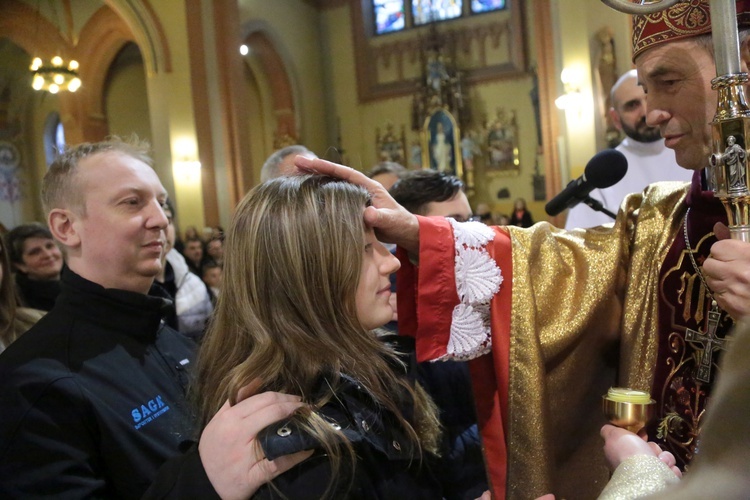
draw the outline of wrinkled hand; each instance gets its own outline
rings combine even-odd
[[[297,409],[303,405],[299,397],[272,392],[266,392],[252,396],[260,385],[260,381],[255,381],[239,391],[238,403],[233,406],[227,401],[206,426],[201,436],[198,448],[201,461],[212,485],[221,498],[226,499],[248,498],[262,485],[311,456],[312,450],[281,457],[271,461],[262,456],[262,452],[255,440],[257,433],[269,425],[288,417]]]
[[[729,233],[725,225],[718,223],[714,228],[714,232],[720,240],[712,245],[710,255],[704,262],[702,267],[706,280],[719,306],[730,314],[734,320],[738,320],[750,314],[750,244],[737,240],[728,239]]]
[[[611,425],[604,425],[600,432],[605,441],[604,448],[606,458],[612,470],[616,469],[622,461],[632,456],[640,454],[654,456],[658,458],[668,466],[678,477],[682,477],[682,473],[676,465],[675,457],[669,452],[662,450],[656,443],[648,442],[643,438],[633,433],[621,428]]]
[[[375,229],[378,240],[388,243],[394,243],[402,247],[412,254],[417,254],[419,250],[419,225],[416,217],[398,204],[381,184],[367,177],[362,173],[348,167],[320,159],[311,159],[299,155],[295,159],[295,164],[301,171],[312,172],[332,176],[362,186],[369,192],[374,206],[366,208],[364,216],[366,224]]]

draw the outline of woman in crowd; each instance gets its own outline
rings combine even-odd
[[[532,216],[527,207],[525,199],[519,198],[514,201],[514,209],[510,217],[509,224],[512,225],[522,227],[531,227],[533,224]]]
[[[10,261],[15,269],[15,279],[20,303],[27,307],[47,311],[51,310],[61,290],[60,285],[60,275],[63,265],[63,255],[46,226],[38,223],[18,225],[5,236]]]
[[[4,238],[0,238],[0,353],[23,333],[24,333],[45,314],[44,311],[19,307],[17,296],[10,268],[10,261],[5,245]]]
[[[268,460],[301,450],[315,449],[313,456],[261,489],[257,495],[262,499],[282,494],[289,498],[441,498],[441,492],[430,466],[439,436],[434,406],[419,386],[412,383],[406,365],[395,350],[371,331],[391,320],[389,275],[398,269],[399,263],[363,224],[362,214],[369,202],[368,193],[359,187],[323,176],[294,176],[274,179],[252,190],[239,205],[226,240],[223,290],[199,356],[197,392],[203,426],[209,421],[227,399],[236,402],[240,388],[257,378],[265,382],[263,389],[298,395],[308,405],[290,420],[267,428],[259,439]]]

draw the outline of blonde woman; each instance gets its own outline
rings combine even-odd
[[[197,392],[202,422],[207,423],[227,399],[235,401],[241,388],[256,379],[264,380],[263,390],[299,395],[307,406],[290,420],[268,427],[258,438],[268,459],[307,449],[315,449],[313,456],[258,491],[258,497],[319,498],[441,498],[441,493],[430,467],[437,446],[438,428],[434,407],[419,386],[410,383],[406,367],[393,348],[372,332],[391,319],[389,275],[397,270],[400,264],[363,224],[363,212],[370,201],[367,192],[359,187],[323,176],[294,176],[274,179],[254,189],[240,202],[226,240],[223,290],[199,357]]]

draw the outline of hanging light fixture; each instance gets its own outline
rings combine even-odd
[[[34,58],[30,67],[30,69],[33,75],[32,86],[35,90],[43,90],[55,94],[61,91],[67,91],[74,92],[79,89],[82,83],[77,70],[79,66],[78,62],[74,60],[69,61],[66,67],[65,61],[59,56],[55,56],[47,64],[39,57]]]
[[[45,91],[55,94],[62,91],[76,92],[81,86],[82,82],[78,74],[79,64],[76,60],[65,61],[59,54],[48,60],[37,57],[33,58],[30,68],[33,76],[32,81],[32,88],[38,91]],[[49,7],[55,19],[53,25],[62,32],[63,28],[60,19],[67,19],[67,37],[61,33],[63,37],[75,44],[75,37],[73,31],[71,1],[62,2],[63,16],[59,15],[57,2],[49,1]],[[42,23],[42,15],[40,7],[41,0],[39,0],[35,11],[39,21],[36,25],[38,30]]]

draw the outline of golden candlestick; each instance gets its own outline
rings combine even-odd
[[[655,402],[647,392],[639,391],[627,388],[614,387],[609,389],[608,393],[602,397],[603,403],[603,410],[607,419],[614,425],[636,433],[644,427],[652,417],[654,412]]]

